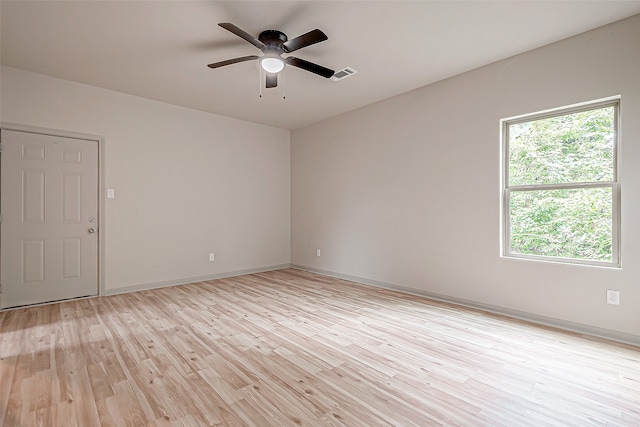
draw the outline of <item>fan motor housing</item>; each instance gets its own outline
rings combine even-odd
[[[266,30],[259,33],[258,40],[268,46],[273,47],[279,48],[282,44],[288,41],[288,38],[286,34],[280,31],[276,30]]]

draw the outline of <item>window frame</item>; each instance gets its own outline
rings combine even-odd
[[[620,244],[620,214],[621,192],[619,166],[620,132],[620,109],[621,97],[618,96],[577,104],[506,118],[500,120],[501,146],[501,183],[502,187],[501,196],[501,257],[540,261],[575,264],[588,266],[621,267]],[[509,167],[510,163],[509,142],[509,129],[510,125],[555,117],[604,108],[614,107],[613,129],[614,133],[613,152],[613,181],[548,184],[509,185]],[[515,191],[525,191],[571,189],[583,189],[585,188],[610,188],[612,200],[612,254],[611,261],[604,261],[558,257],[542,255],[522,254],[511,252],[511,240],[510,195]]]

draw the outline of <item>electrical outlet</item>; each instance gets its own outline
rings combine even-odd
[[[316,253],[317,257],[320,257],[321,255],[321,250],[319,249],[317,249]]]
[[[214,253],[210,253],[209,256],[209,261],[215,261],[215,257]]]
[[[607,303],[610,304],[616,305],[620,305],[620,292],[615,290],[607,290]]]

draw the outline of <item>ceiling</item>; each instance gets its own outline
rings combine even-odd
[[[1,64],[190,108],[286,129],[295,129],[561,39],[640,13],[640,1],[287,1],[55,1],[1,0]],[[256,62],[245,62],[210,70],[206,64],[236,57],[261,53],[255,47],[218,26],[219,22],[231,22],[253,35],[267,29],[279,29],[292,38],[316,28],[323,30],[329,36],[327,41],[299,50],[293,55],[337,70],[348,67],[358,70],[356,74],[337,83],[288,65],[278,88],[264,90],[260,98],[259,73]]]

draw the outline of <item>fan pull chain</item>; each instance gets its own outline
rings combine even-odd
[[[259,97],[262,98],[262,79],[263,81],[262,74],[262,68],[259,61],[258,62],[259,76],[258,80],[259,84]]]
[[[286,67],[281,72],[282,76],[283,98],[284,99],[286,99]]]

